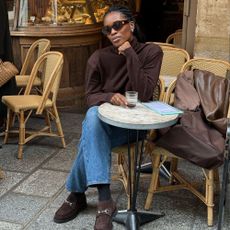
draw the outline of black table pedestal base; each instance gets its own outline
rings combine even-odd
[[[128,230],[130,229],[135,230],[139,229],[139,225],[140,226],[164,216],[164,214],[158,214],[158,215],[150,213],[145,212],[129,211],[125,210],[123,211],[119,211],[113,219],[115,222],[125,225]]]

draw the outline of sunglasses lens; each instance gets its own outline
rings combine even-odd
[[[103,26],[105,27],[102,27],[102,33],[105,35],[107,35],[111,33],[112,27],[107,26]]]
[[[115,21],[112,26],[106,26],[102,27],[102,32],[104,35],[108,35],[111,34],[112,29],[117,30],[115,31],[120,31],[118,30],[122,29],[123,25],[126,25],[124,24],[128,23],[128,21]]]
[[[122,28],[124,24],[123,21],[118,21],[114,22],[114,24],[112,26],[113,29],[117,31],[121,29]]]

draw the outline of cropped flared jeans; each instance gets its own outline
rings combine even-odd
[[[98,116],[98,106],[94,106],[87,111],[86,116],[82,124],[82,133],[78,147],[78,153],[66,182],[66,187],[68,191],[73,192],[85,192],[88,187],[99,184],[110,184],[111,176],[111,152],[112,148],[116,147],[123,144],[127,143],[128,137],[128,133],[127,129],[120,128],[113,126],[107,124],[100,120]],[[135,130],[130,130],[129,135],[130,141],[135,140],[136,134]]]

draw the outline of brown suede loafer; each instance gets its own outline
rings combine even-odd
[[[112,222],[113,216],[115,216],[117,212],[117,210],[115,202],[112,199],[108,201],[100,201],[97,206],[97,212],[96,219],[95,223],[94,230],[112,230],[113,227]]]
[[[86,198],[85,194],[75,196],[74,193],[70,193],[70,194],[67,199],[66,199],[62,205],[56,212],[54,216],[54,222],[59,223],[64,223],[69,221],[73,219],[77,216],[79,212],[83,211],[87,207]]]

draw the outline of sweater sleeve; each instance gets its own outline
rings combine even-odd
[[[88,107],[99,105],[105,102],[110,102],[111,99],[114,93],[107,93],[103,92],[103,88],[102,90],[103,84],[102,79],[99,72],[98,67],[98,63],[99,57],[97,52],[92,55],[87,64],[86,71],[86,80],[85,84],[86,94],[86,103]]]
[[[153,91],[156,85],[159,78],[160,70],[162,61],[163,53],[160,47],[156,46],[152,47],[149,47],[149,49],[145,56],[144,60],[139,60],[138,56],[132,47],[131,47],[125,51],[125,55],[127,60],[127,67],[129,79],[130,83],[131,83],[132,89],[138,92],[138,96],[141,101],[147,101],[151,99],[153,94]]]

